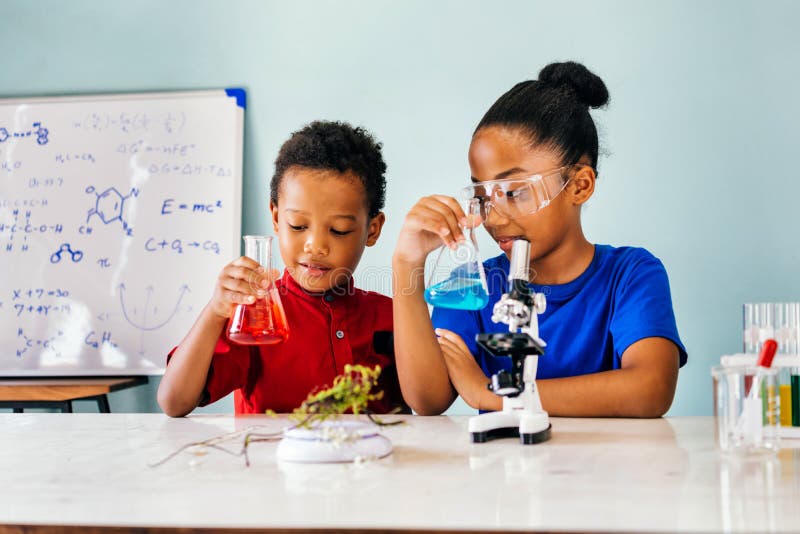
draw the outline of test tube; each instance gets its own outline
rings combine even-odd
[[[787,367],[783,367],[779,369],[778,380],[779,380],[780,414],[780,426],[793,426],[793,419],[792,390],[791,369]]]
[[[796,352],[796,343],[793,343],[794,331],[794,303],[775,303],[773,306],[774,311],[773,320],[773,326],[775,334],[775,338],[778,343],[778,353],[791,354]]]
[[[746,303],[743,307],[743,348],[745,353],[752,354],[756,354],[760,352],[762,344],[766,339],[774,338],[774,305],[771,303]]]
[[[785,353],[797,355],[800,350],[800,302],[793,302],[791,303],[786,303],[783,315],[784,319],[783,324],[784,333]]]
[[[761,386],[763,416],[765,424],[772,426],[779,425],[779,411],[778,413],[780,398],[778,395],[777,380],[777,376],[773,375],[772,380],[763,380]]]
[[[747,354],[752,354],[757,353],[758,341],[757,330],[756,307],[757,305],[753,303],[745,303],[743,306],[743,352]]]
[[[793,367],[791,370],[791,399],[792,421],[792,427],[800,427],[800,367]]]

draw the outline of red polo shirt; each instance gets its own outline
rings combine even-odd
[[[354,288],[351,280],[350,287],[319,294],[307,293],[286,271],[276,284],[285,311],[290,332],[287,342],[268,346],[243,346],[232,343],[223,335],[218,341],[209,371],[202,406],[214,402],[234,391],[235,414],[263,413],[268,409],[281,413],[290,412],[301,404],[312,390],[330,386],[336,376],[343,373],[345,364],[359,364],[371,367],[379,364],[382,369],[379,386],[384,392],[383,398],[369,406],[375,413],[385,413],[397,407],[405,408],[400,391],[389,333],[393,331],[391,299],[383,295]]]

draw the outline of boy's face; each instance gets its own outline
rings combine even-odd
[[[371,246],[377,241],[385,219],[383,213],[369,219],[365,189],[359,178],[351,173],[292,166],[283,174],[278,194],[278,204],[270,203],[274,230],[278,237],[281,256],[289,272],[298,284],[309,292],[321,292],[348,284],[366,246]]]

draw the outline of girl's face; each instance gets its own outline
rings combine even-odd
[[[576,230],[580,232],[580,205],[587,200],[593,190],[594,174],[590,167],[582,167],[590,172],[592,177],[590,191],[586,191],[585,180],[579,180],[583,185],[573,186],[573,181],[544,208],[532,214],[510,217],[495,209],[490,210],[483,225],[509,258],[514,239],[524,238],[531,242],[531,261],[542,258],[553,251]],[[496,126],[481,128],[473,137],[469,151],[469,161],[473,182],[513,178],[523,178],[536,174],[544,175],[558,169],[564,165],[559,154],[552,149],[541,146],[531,146],[528,137],[520,130]],[[575,169],[565,169],[571,178],[575,173]]]
[[[279,197],[278,205],[270,204],[274,229],[278,237],[281,256],[288,271],[299,285],[309,292],[323,292],[335,287],[346,287],[362,255],[365,246],[372,246],[378,239],[384,220],[383,212],[370,219],[368,213],[366,194],[363,184],[357,177],[347,173],[293,166],[283,175],[278,193]]]

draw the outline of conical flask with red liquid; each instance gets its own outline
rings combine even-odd
[[[289,334],[289,330],[281,300],[277,289],[274,283],[270,283],[269,287],[265,289],[260,286],[262,278],[258,277],[251,282],[257,287],[255,302],[248,304],[238,304],[234,309],[228,323],[227,336],[230,341],[243,345],[272,345],[287,341]],[[268,274],[271,269],[271,245],[272,237],[264,236],[244,236],[245,248],[245,255],[259,263]]]

